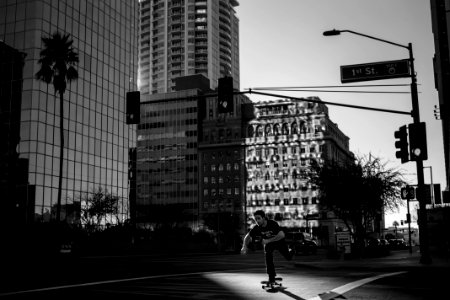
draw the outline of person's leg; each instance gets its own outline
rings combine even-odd
[[[270,244],[266,244],[264,248],[265,254],[265,258],[266,270],[269,277],[269,280],[274,280],[275,276],[276,278],[276,273],[273,258],[273,252],[275,249],[275,243],[268,243]]]
[[[277,244],[277,249],[284,258],[289,261],[293,259],[292,258],[294,254],[294,250],[289,249],[289,248],[285,240],[281,240],[276,242]]]

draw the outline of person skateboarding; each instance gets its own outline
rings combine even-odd
[[[262,243],[264,247],[266,271],[269,277],[269,282],[275,282],[276,278],[276,274],[273,257],[273,253],[276,249],[288,261],[292,260],[295,251],[290,249],[289,248],[285,240],[285,235],[276,221],[267,219],[263,210],[256,210],[253,215],[257,224],[246,234],[243,240],[243,245],[241,250],[241,254],[247,254],[249,242],[257,236],[262,236]]]

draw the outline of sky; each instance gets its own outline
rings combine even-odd
[[[240,91],[262,87],[293,87],[404,84],[408,86],[355,88],[329,88],[325,90],[338,90],[342,92],[306,92],[271,91],[267,92],[297,97],[316,96],[327,102],[347,104],[411,112],[410,78],[402,78],[342,84],[340,80],[340,66],[385,61],[407,59],[409,54],[407,49],[349,33],[326,37],[322,32],[333,29],[354,31],[406,46],[412,42],[415,68],[417,76],[420,118],[427,126],[428,160],[424,161],[424,166],[432,166],[424,169],[425,184],[429,184],[432,176],[433,184],[441,184],[441,189],[446,189],[445,176],[442,125],[434,116],[435,105],[438,105],[438,94],[434,85],[433,63],[434,45],[431,23],[430,0],[279,0],[240,0],[236,10],[240,25]],[[350,150],[357,156],[373,155],[380,158],[390,167],[401,170],[410,184],[417,184],[415,162],[402,163],[395,156],[396,149],[394,133],[400,126],[412,123],[412,116],[406,115],[328,105],[329,116],[350,139]],[[406,220],[406,204],[399,211],[386,214],[385,224],[390,227],[394,221]],[[350,93],[342,91],[386,91],[407,93]],[[252,94],[250,98],[255,101],[274,99],[269,97]],[[418,203],[413,200],[410,206],[413,212]]]

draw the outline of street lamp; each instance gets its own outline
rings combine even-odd
[[[419,213],[419,223],[420,245],[420,249],[421,255],[420,262],[426,264],[431,263],[431,257],[429,251],[427,228],[427,220],[426,205],[424,197],[424,183],[423,160],[419,158],[416,162],[417,173],[418,189],[416,198],[418,199],[420,212]],[[411,85],[412,107],[412,111],[413,123],[418,124],[420,123],[419,105],[418,101],[417,84],[417,80],[414,67],[414,59],[413,55],[412,44],[409,42],[407,46],[357,32],[350,30],[338,30],[335,29],[323,32],[323,36],[332,36],[339,35],[344,32],[350,33],[386,43],[407,49],[409,53],[409,59],[411,75]]]

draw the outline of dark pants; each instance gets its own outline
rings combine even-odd
[[[279,252],[285,259],[290,260],[289,249],[285,241],[285,239],[284,239],[266,244],[264,248],[265,254],[266,271],[269,276],[269,278],[274,278],[276,277],[276,273],[274,264],[273,255],[274,250],[278,250]]]

